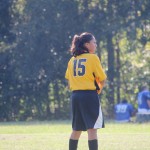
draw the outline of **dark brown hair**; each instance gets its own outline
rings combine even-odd
[[[75,35],[73,38],[71,48],[70,50],[74,57],[75,56],[76,57],[77,56],[84,53],[88,53],[89,51],[85,46],[84,44],[90,42],[93,38],[94,37],[91,33],[85,32],[79,35]]]

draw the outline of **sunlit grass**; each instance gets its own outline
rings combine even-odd
[[[44,122],[40,122],[36,121],[38,122],[20,122],[16,123],[12,122],[8,123],[0,123],[0,150],[68,150],[68,141],[71,131],[71,121],[56,121]],[[149,150],[150,144],[149,139],[150,141],[150,123],[140,124],[132,123],[118,124],[114,122],[107,122],[106,124],[106,128],[98,130],[99,144],[99,149],[102,150]],[[78,150],[88,150],[87,137],[87,133],[83,132],[80,139],[79,143]]]

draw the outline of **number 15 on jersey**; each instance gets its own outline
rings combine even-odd
[[[85,65],[86,59],[75,59],[73,62],[73,63],[74,76],[83,76],[85,73],[86,69]]]

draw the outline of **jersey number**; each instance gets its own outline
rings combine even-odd
[[[125,113],[127,109],[127,105],[119,105],[117,108],[116,113]]]
[[[74,60],[73,65],[74,69],[73,67],[74,72],[74,76],[83,76],[85,73],[85,67],[84,63],[86,62],[86,59],[80,59],[78,60]]]

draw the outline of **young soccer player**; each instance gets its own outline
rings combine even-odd
[[[131,117],[132,117],[134,113],[134,109],[132,104],[128,103],[129,102],[125,99],[123,99],[120,103],[116,104],[114,110],[115,114],[115,118],[116,122],[130,122],[131,121]]]
[[[101,107],[98,95],[101,91],[104,85],[105,79],[106,81],[106,76],[102,68],[100,61],[98,57],[95,53],[96,49],[97,46],[95,37],[90,33],[85,32],[87,33],[83,33],[80,35],[75,35],[72,41],[71,50],[73,56],[68,63],[68,67],[67,68],[65,77],[68,79],[70,88],[72,91],[71,99],[72,103],[72,112],[73,116],[72,121],[72,130],[73,128],[69,141],[69,150],[77,150],[78,141],[80,137],[82,131],[87,131],[88,135],[88,140],[89,150],[98,150],[97,131],[98,128],[100,128],[104,127],[103,115],[102,114]],[[100,88],[97,91],[97,87],[95,84],[95,80],[98,84]]]
[[[150,92],[147,86],[143,86],[142,88],[141,86],[141,91],[139,92],[137,97],[138,103],[138,113],[143,114],[150,114]]]

